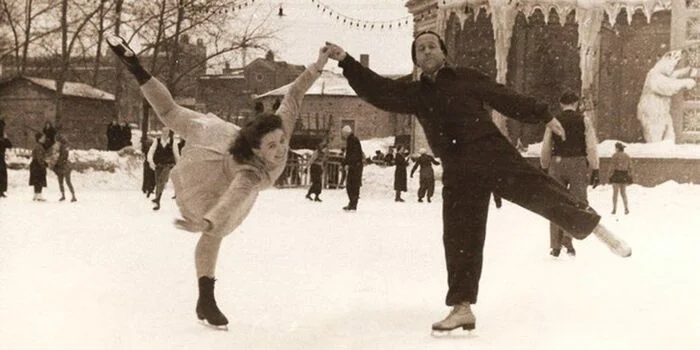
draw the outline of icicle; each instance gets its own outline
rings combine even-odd
[[[493,27],[495,48],[495,56],[497,71],[496,81],[505,85],[507,76],[508,62],[508,57],[513,30],[518,11],[513,1],[507,2],[500,0],[489,0],[492,26]],[[502,115],[494,111],[492,115],[493,121],[498,128],[504,135],[508,135],[506,118]]]
[[[455,10],[454,12],[457,16],[459,20],[460,25],[460,29],[464,28],[464,24],[466,21],[468,17],[468,14],[463,11]]]
[[[525,4],[522,10],[522,11],[525,15],[526,21],[529,22],[529,20],[532,15],[535,11],[536,10],[535,6],[529,4]]]
[[[651,21],[651,17],[653,13],[657,3],[657,0],[648,0],[643,4],[642,9],[647,19],[647,23],[648,25]]]
[[[618,3],[608,5],[605,9],[606,14],[607,13],[610,26],[613,27],[615,26],[617,17],[621,10],[621,5]]]
[[[572,9],[570,6],[566,5],[559,5],[555,6],[557,13],[559,17],[560,24],[562,27],[565,26],[567,17],[570,12]]]
[[[628,25],[631,25],[633,18],[633,16],[636,11],[636,7],[633,7],[630,6],[626,7],[627,20]]]
[[[580,8],[577,10],[578,24],[578,43],[580,55],[581,87],[581,92],[582,100],[588,101],[588,105],[583,107],[588,110],[589,116],[595,120],[595,96],[592,92],[594,86],[597,80],[599,59],[600,33],[604,16],[604,12],[599,8],[584,9]]]

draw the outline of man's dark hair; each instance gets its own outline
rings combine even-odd
[[[575,103],[579,101],[579,98],[577,94],[572,91],[567,91],[560,97],[559,101],[561,104],[568,105]]]
[[[230,148],[229,151],[237,162],[243,162],[251,159],[253,155],[253,148],[260,148],[262,137],[268,133],[277,129],[282,129],[282,121],[280,117],[271,113],[263,113],[250,121],[241,129],[237,137]]]
[[[430,34],[434,35],[438,38],[440,46],[441,49],[444,55],[447,56],[447,49],[445,44],[442,38],[436,33],[432,31],[428,30],[424,31],[422,31],[417,34],[414,38],[411,49],[411,57],[414,64],[416,64],[416,40],[421,36],[426,34]]]

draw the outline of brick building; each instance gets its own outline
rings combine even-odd
[[[411,116],[383,111],[371,105],[360,98],[350,86],[347,80],[342,75],[328,71],[324,71],[307,92],[302,103],[302,111],[297,123],[291,142],[292,148],[313,148],[328,134],[331,148],[339,148],[344,145],[339,132],[346,125],[350,125],[359,139],[379,138],[391,136],[396,136],[398,143],[409,145],[411,130],[413,129]],[[257,101],[262,101],[268,111],[275,101],[282,98],[290,86],[286,85],[255,97]],[[361,64],[368,65],[369,56],[361,55]],[[390,78],[398,78],[396,75]]]
[[[6,123],[6,132],[12,141],[14,146],[20,148],[32,148],[34,144],[34,133],[42,130],[46,121],[53,121],[55,113],[56,84],[55,80],[25,77],[16,77],[6,80],[0,81],[0,119],[4,119]],[[66,82],[63,89],[65,110],[70,112],[61,118],[61,132],[70,140],[72,147],[82,149],[103,149],[106,144],[105,128],[115,114],[115,104],[114,95],[82,83]]]
[[[176,79],[182,74],[175,85],[171,84],[171,92],[178,102],[189,107],[194,108],[198,88],[197,77],[206,74],[205,60],[206,56],[206,47],[201,39],[193,40],[187,35],[182,35],[178,44],[180,52],[177,67],[171,67],[169,62],[174,46],[174,42],[170,42],[162,46],[153,69],[153,56],[145,55],[138,56],[141,63],[159,79],[167,84],[172,72]],[[122,94],[118,109],[121,113],[121,121],[141,125],[143,113],[143,98],[136,80],[125,70],[122,85]],[[105,50],[94,87],[113,94],[116,87],[116,66],[121,65],[113,54],[105,46]],[[59,57],[29,57],[25,72],[27,76],[52,80],[58,76],[60,67]],[[92,85],[95,72],[95,57],[72,57],[70,66],[66,76],[67,81]],[[0,62],[0,79],[8,80],[18,75],[13,57],[9,56],[4,60]],[[149,127],[151,130],[160,128],[160,124],[151,110]],[[107,121],[99,129],[106,129]],[[66,109],[66,113],[71,113],[70,109]]]
[[[241,68],[231,68],[227,66],[221,74],[211,75],[202,75],[198,77],[197,109],[206,112],[211,112],[226,120],[235,122],[253,115],[253,95],[264,93],[289,83],[305,70],[304,65],[293,65],[283,61],[276,61],[272,53],[268,52],[265,58],[258,58]]]

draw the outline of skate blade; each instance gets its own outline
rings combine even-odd
[[[431,332],[431,336],[435,338],[444,338],[467,337],[472,337],[476,336],[475,331],[474,333],[475,325],[473,324],[466,324],[449,329],[433,328]]]
[[[129,49],[126,44],[121,37],[110,35],[106,37],[107,44],[108,43],[114,52],[120,55],[122,55],[126,57],[130,57],[134,56],[134,52]]]
[[[630,257],[632,253],[631,247],[623,240],[613,236],[609,234],[603,234],[595,233],[595,236],[602,242],[615,254],[623,258]]]
[[[199,322],[204,326],[211,329],[221,331],[229,331],[228,325],[214,325],[207,322],[207,321],[203,319]]]

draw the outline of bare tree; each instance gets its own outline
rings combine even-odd
[[[81,15],[70,23],[75,25],[71,36],[69,36],[69,23],[68,18],[69,10],[69,0],[61,0],[60,9],[61,48],[60,55],[61,58],[58,77],[56,79],[55,116],[55,124],[60,127],[60,120],[62,116],[63,108],[63,90],[66,80],[67,73],[70,67],[71,56],[71,52],[81,32],[89,22],[93,16],[97,14],[100,10],[99,6],[88,12],[84,12],[90,2],[81,4],[74,5],[81,8]]]
[[[11,44],[4,47],[0,47],[0,62],[9,56],[12,56],[17,74],[24,74],[27,67],[29,49],[31,44],[48,36],[57,32],[59,27],[49,28],[43,28],[35,29],[33,23],[43,21],[49,12],[57,7],[53,1],[46,2],[42,1],[25,0],[24,2],[17,0],[2,0],[0,3],[2,13],[5,20],[0,23],[0,28],[9,27],[12,37]]]

